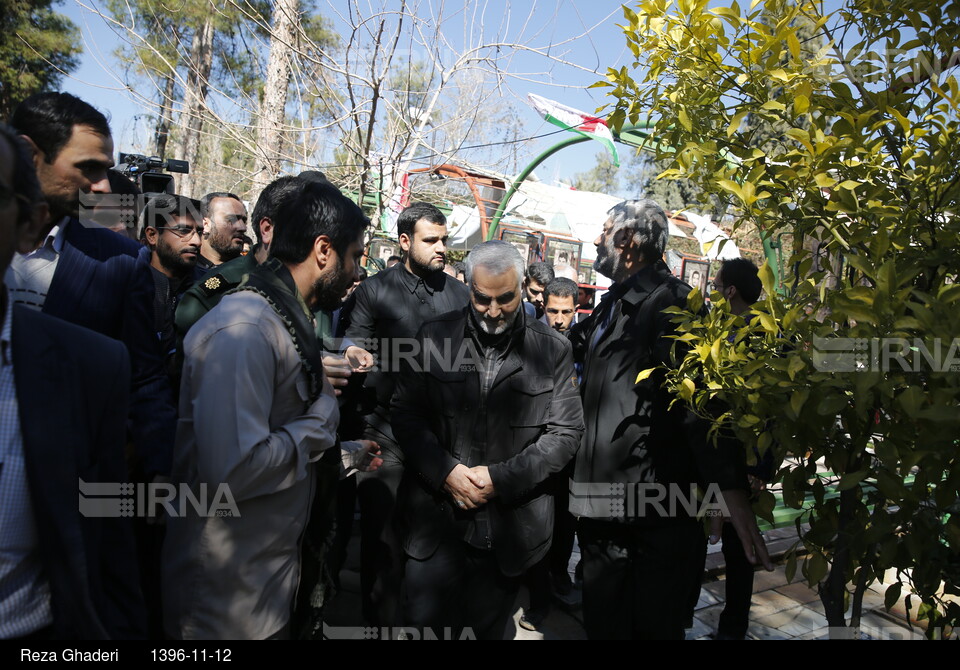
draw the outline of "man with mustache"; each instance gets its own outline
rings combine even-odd
[[[166,634],[175,639],[277,639],[293,637],[291,615],[301,576],[303,539],[325,455],[331,448],[341,452],[345,469],[377,467],[377,445],[371,441],[341,442],[336,435],[340,414],[333,387],[325,375],[320,343],[316,335],[314,309],[336,310],[345,292],[357,279],[367,219],[359,207],[328,184],[294,180],[292,193],[276,208],[276,219],[290,223],[275,228],[268,259],[252,271],[240,287],[227,295],[192,327],[184,341],[183,400],[171,478],[198,499],[204,490],[226,486],[236,511],[221,515],[201,514],[187,507],[184,515],[170,515],[163,552],[164,624]]]
[[[147,245],[141,249],[140,260],[149,264],[153,275],[155,291],[154,313],[156,327],[161,344],[161,350],[168,363],[168,373],[174,373],[176,367],[175,360],[176,337],[173,327],[173,316],[181,297],[202,272],[197,266],[202,236],[202,218],[198,201],[180,195],[160,194],[149,199],[141,216],[141,235]],[[177,378],[173,387],[176,393],[179,387]]]
[[[203,219],[203,233],[200,258],[197,263],[205,270],[221,265],[240,256],[243,250],[244,238],[247,228],[247,210],[237,195],[225,192],[213,192],[205,195],[200,202]]]
[[[366,404],[374,407],[365,417],[366,426],[364,437],[376,441],[383,449],[384,466],[374,473],[364,474],[357,478],[357,490],[361,511],[361,586],[365,618],[374,625],[396,625],[401,575],[399,543],[391,530],[390,521],[403,469],[403,457],[396,445],[391,426],[390,403],[396,381],[396,357],[407,350],[424,321],[465,306],[469,300],[469,292],[466,286],[443,272],[446,261],[447,226],[444,214],[432,204],[418,202],[400,212],[397,223],[399,243],[404,253],[404,261],[374,275],[359,285],[345,305],[341,315],[338,334],[371,351],[378,350],[380,355],[379,369],[365,374],[363,395],[367,397]]]
[[[750,562],[773,569],[746,496],[747,482],[743,450],[711,447],[703,423],[661,386],[665,367],[676,365],[672,356],[676,329],[667,307],[686,307],[690,287],[672,275],[662,259],[668,236],[666,212],[653,200],[630,200],[612,207],[597,241],[596,271],[615,282],[588,319],[573,326],[570,336],[576,361],[583,363],[581,390],[586,430],[574,467],[570,510],[578,519],[578,536],[582,554],[584,626],[590,639],[682,639],[699,589],[706,543],[700,521],[681,505],[645,504],[657,494],[690,496],[693,486],[717,488]],[[654,373],[638,381],[639,373],[657,367]]]
[[[521,575],[549,552],[553,530],[554,505],[544,482],[552,474],[560,471],[576,453],[584,427],[570,343],[560,334],[522,312],[523,258],[508,242],[492,241],[475,246],[466,260],[466,275],[471,294],[471,304],[423,324],[414,356],[403,366],[392,405],[394,430],[407,462],[398,505],[404,536],[406,595],[404,603],[404,624],[431,628],[438,637],[449,627],[455,637],[502,639],[519,586]],[[432,352],[447,352],[438,359]]]

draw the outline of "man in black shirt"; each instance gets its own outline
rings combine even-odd
[[[374,275],[359,285],[345,305],[340,317],[339,334],[371,352],[379,353],[379,368],[368,373],[363,381],[363,391],[373,409],[365,418],[364,438],[375,440],[381,447],[384,463],[378,471],[361,475],[357,482],[361,511],[361,585],[365,617],[372,624],[389,625],[395,622],[402,571],[400,547],[389,526],[403,469],[403,458],[393,435],[389,407],[396,383],[397,359],[409,352],[420,327],[426,320],[464,307],[469,301],[469,292],[466,286],[445,274],[447,230],[445,215],[428,203],[414,203],[401,212],[397,224],[399,240],[405,260]]]

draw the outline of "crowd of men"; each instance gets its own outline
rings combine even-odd
[[[637,486],[722,491],[726,543],[739,543],[741,563],[770,565],[749,505],[750,483],[742,448],[731,440],[710,446],[702,423],[665,394],[657,374],[638,381],[639,371],[671,364],[672,324],[664,308],[685,305],[689,288],[662,263],[669,228],[663,208],[648,199],[612,207],[597,244],[596,269],[614,282],[590,315],[579,309],[586,299],[570,266],[526,262],[512,245],[494,240],[474,247],[459,269],[447,262],[447,219],[435,206],[416,202],[400,213],[396,226],[402,255],[389,267],[361,281],[367,216],[318,171],[277,178],[262,191],[251,213],[235,194],[215,191],[198,200],[171,194],[150,194],[133,234],[86,219],[80,198],[119,191],[110,128],[103,114],[73,95],[49,92],[23,101],[0,138],[0,637],[26,639],[285,639],[321,637],[324,605],[336,588],[356,507],[360,512],[362,616],[369,625],[418,628],[489,639],[502,638],[524,580],[532,597],[521,625],[540,626],[553,594],[574,589],[568,568],[575,537],[581,549],[584,623],[590,638],[682,638],[699,590],[707,539],[702,521],[688,507],[636,507]],[[749,269],[738,264],[717,280],[718,290],[741,313],[756,297]],[[136,488],[147,495],[112,500],[102,492]],[[256,244],[242,254],[250,227]]]

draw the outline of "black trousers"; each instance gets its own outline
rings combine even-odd
[[[569,484],[573,471],[572,462],[562,471],[550,477],[550,493],[554,500],[555,517],[552,542],[548,554],[538,563],[528,570],[524,578],[524,584],[530,591],[530,610],[546,613],[551,607],[551,577],[558,579],[567,572],[575,538],[576,528],[576,520],[569,511]]]
[[[696,520],[675,520],[659,527],[638,527],[619,523],[581,518],[578,529],[583,565],[583,612],[586,631],[589,639],[683,639],[685,625],[690,620],[700,585],[700,575],[696,575],[696,565],[702,565],[706,545],[701,525]]]
[[[749,562],[743,549],[741,541],[732,523],[723,523],[722,536],[722,551],[726,566],[726,582],[725,605],[718,622],[718,637],[741,639],[745,637],[748,627],[754,577],[754,566]]]
[[[474,548],[459,538],[448,538],[443,541],[432,556],[422,561],[407,557],[405,572],[404,626],[431,628],[438,639],[464,637],[465,629],[477,639],[503,639],[519,589],[520,578],[502,575],[493,552]]]
[[[361,589],[363,616],[369,624],[376,626],[399,626],[402,622],[400,618],[400,597],[403,572],[403,558],[402,545],[395,528],[394,519],[398,489],[403,476],[403,466],[398,448],[390,439],[371,429],[363,437],[379,442],[382,450],[383,464],[377,471],[358,473],[356,493],[360,510],[361,540]]]

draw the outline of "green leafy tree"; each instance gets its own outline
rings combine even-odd
[[[888,608],[908,593],[931,637],[949,632],[960,620],[960,410],[960,309],[960,254],[960,173],[960,90],[955,69],[960,38],[960,6],[918,1],[850,0],[828,16],[818,2],[771,0],[761,7],[721,6],[702,0],[652,0],[624,9],[626,42],[636,58],[633,68],[610,70],[605,82],[615,102],[610,117],[614,126],[648,115],[660,120],[653,134],[663,140],[656,158],[667,163],[667,174],[692,180],[705,193],[731,199],[742,214],[737,225],[754,225],[770,244],[786,229],[792,232],[783,267],[765,264],[761,272],[766,294],[748,323],[721,308],[697,319],[703,297],[692,293],[690,311],[675,315],[689,351],[667,382],[679,399],[707,416],[712,399],[722,399],[729,409],[714,425],[730,424],[752,455],[753,446],[788,457],[778,475],[785,504],[804,510],[802,575],[819,590],[830,626],[858,625],[864,589],[884,574],[897,576],[885,596]],[[797,32],[805,24],[825,41],[816,53],[805,52]],[[750,116],[779,130],[759,143]],[[773,498],[766,496],[757,510],[769,514]],[[787,565],[791,577],[799,562],[795,552]],[[849,623],[844,614],[851,600],[854,607]]]
[[[601,151],[596,154],[596,163],[594,167],[585,172],[575,174],[572,179],[572,186],[577,190],[611,194],[617,194],[620,190],[620,180],[618,176],[618,168],[614,163],[608,151]]]
[[[79,30],[67,17],[54,11],[52,7],[59,3],[52,0],[0,0],[0,119],[8,119],[19,102],[35,93],[57,90],[64,74],[68,74],[78,67],[79,55],[82,51]]]

